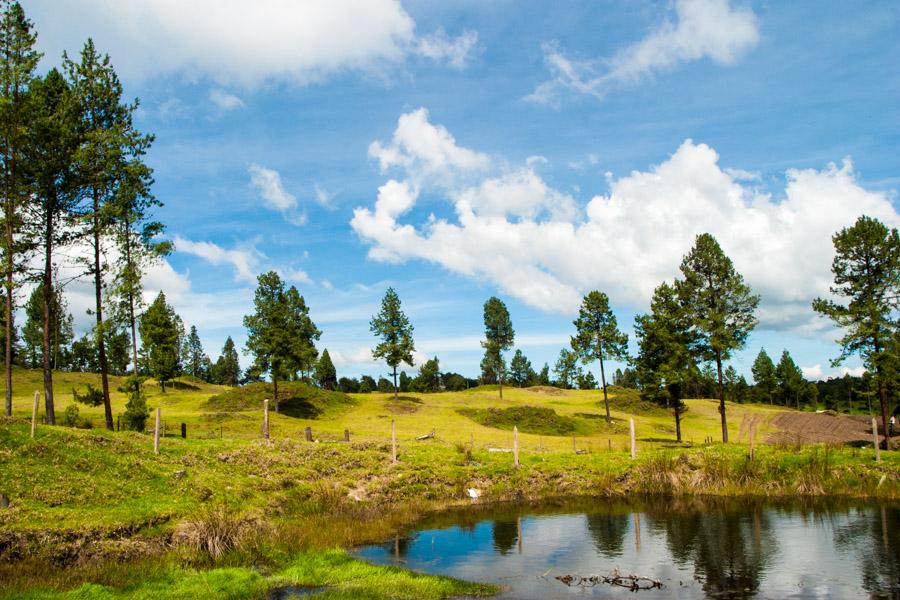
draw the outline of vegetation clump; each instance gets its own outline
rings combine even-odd
[[[280,384],[278,390],[279,412],[284,415],[298,418],[315,419],[327,413],[331,414],[356,404],[354,400],[343,392],[326,390],[301,382],[286,382]],[[270,383],[259,382],[231,389],[211,397],[204,405],[205,410],[212,412],[238,412],[261,409],[264,398],[272,400],[274,396],[274,386]]]
[[[594,426],[588,426],[582,419],[559,415],[553,409],[533,406],[523,406],[500,409],[494,408],[481,409],[463,408],[458,410],[459,413],[470,418],[483,426],[501,429],[512,430],[515,425],[520,432],[544,435],[568,435],[584,431]]]

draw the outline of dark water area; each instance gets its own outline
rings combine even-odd
[[[576,505],[478,508],[436,515],[419,524],[416,530],[382,544],[358,548],[354,555],[373,563],[398,565],[422,572],[502,585],[505,591],[498,598],[529,600],[621,598],[661,599],[666,598],[871,598],[900,599],[900,503],[856,503],[825,501],[804,504],[688,499],[665,499],[626,504],[600,502]],[[561,575],[609,575],[615,571],[659,580],[664,588],[636,591],[607,584],[567,586],[555,578]]]

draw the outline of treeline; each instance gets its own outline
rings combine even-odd
[[[106,426],[112,428],[108,374],[125,371],[129,352],[134,369],[139,363],[137,337],[142,294],[141,278],[148,265],[171,250],[170,244],[159,237],[165,228],[151,218],[151,210],[161,203],[151,194],[152,171],[143,160],[154,138],[136,129],[132,120],[139,103],[124,100],[122,86],[108,57],[99,52],[89,38],[78,57],[62,56],[59,65],[40,76],[35,72],[42,55],[35,50],[36,34],[20,3],[4,0],[0,6],[0,189],[2,193],[2,232],[0,236],[0,269],[2,273],[4,359],[6,384],[5,411],[12,414],[12,367],[15,360],[43,368],[46,419],[55,422],[52,370],[62,368],[99,371]],[[71,321],[61,300],[60,287],[74,278],[87,278],[94,288],[94,331],[86,338],[73,340]],[[28,318],[20,342],[14,317],[26,290],[34,287],[25,307]],[[76,272],[62,281],[59,275],[61,260]]]

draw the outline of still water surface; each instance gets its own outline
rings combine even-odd
[[[400,565],[418,571],[503,585],[503,599],[639,598],[648,600],[668,598],[900,598],[900,504],[818,502],[810,505],[668,499],[629,504],[600,504],[548,507],[476,509],[438,515],[420,524],[418,530],[383,544],[359,548],[355,555],[372,563]],[[568,587],[554,578],[558,575],[609,575],[613,570],[658,579],[665,586],[661,589],[636,592],[603,584],[592,587]]]

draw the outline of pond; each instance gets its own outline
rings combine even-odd
[[[567,575],[587,576],[636,575],[659,581],[663,588],[637,591],[639,598],[900,598],[900,504],[823,502],[794,504],[671,498],[630,504],[594,503],[587,505],[477,508],[433,516],[412,532],[381,544],[358,548],[355,555],[376,564],[395,564],[417,571],[503,585],[505,590],[498,598],[534,599],[605,598],[635,597],[632,590],[607,583],[568,586],[555,577]]]

